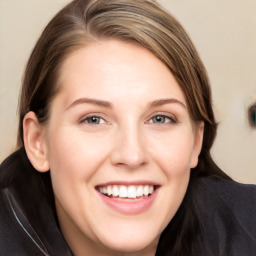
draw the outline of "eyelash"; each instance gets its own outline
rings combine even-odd
[[[165,125],[168,124],[166,125],[171,124],[177,124],[178,122],[175,117],[169,115],[163,114],[157,114],[153,116],[149,119],[151,120],[158,117],[163,118],[164,118],[164,123],[155,123],[153,124],[161,125],[161,124]],[[153,123],[154,122],[148,121],[149,123]],[[167,123],[166,120],[169,120]]]
[[[87,123],[91,125],[98,125],[103,123],[89,123],[91,122],[87,121],[93,118],[101,119],[104,120],[105,123],[107,121],[102,117],[99,115],[95,114],[92,114],[88,115],[83,118],[78,122],[81,123]]]
[[[146,123],[150,123],[158,125],[164,124],[163,125],[173,124],[177,124],[178,122],[176,118],[172,116],[164,114],[159,113],[151,117]],[[99,125],[104,123],[105,122],[109,123],[101,116],[96,114],[91,114],[86,116],[79,121],[79,123],[87,123],[91,125]],[[158,117],[163,118],[164,118],[164,122],[162,123],[155,123],[152,121],[151,120]],[[99,123],[89,122],[93,119],[91,118],[94,118],[98,120],[100,119],[104,121],[102,122],[100,121]],[[169,120],[167,123],[166,120]]]

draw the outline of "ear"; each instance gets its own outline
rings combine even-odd
[[[36,170],[40,172],[47,172],[49,169],[49,163],[47,159],[47,154],[45,138],[45,130],[43,126],[38,122],[38,118],[36,116],[34,112],[28,112],[25,116],[23,120],[23,134],[25,149],[28,157],[31,163]]]
[[[198,162],[198,158],[202,148],[203,139],[204,129],[204,122],[200,122],[200,123],[196,125],[195,130],[195,135],[194,140],[193,151],[191,159],[191,163],[190,168],[195,168],[197,166]]]

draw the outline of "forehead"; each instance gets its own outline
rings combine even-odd
[[[166,98],[166,96],[171,96],[176,97],[185,102],[184,96],[176,80],[165,64],[152,54],[150,51],[135,43],[115,40],[99,42],[92,43],[75,51],[67,57],[63,64],[60,74],[60,91],[68,97],[67,102],[82,95],[89,97],[102,97],[104,98],[127,97],[127,95],[134,96],[138,95],[148,99],[158,97]]]

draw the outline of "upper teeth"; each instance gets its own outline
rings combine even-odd
[[[152,185],[141,185],[137,186],[133,185],[128,186],[122,185],[121,186],[117,185],[111,185],[107,186],[99,187],[100,194],[101,193],[105,195],[118,197],[123,198],[135,198],[143,196],[148,196],[148,195],[153,193],[154,189],[154,186]]]

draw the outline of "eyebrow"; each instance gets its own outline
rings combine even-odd
[[[175,103],[180,105],[186,109],[187,108],[185,104],[181,101],[175,98],[169,98],[165,99],[162,99],[154,101],[149,104],[149,107],[155,107],[171,103]]]
[[[91,98],[82,98],[75,100],[72,104],[67,107],[66,110],[67,110],[78,105],[83,104],[90,104],[98,106],[106,107],[107,108],[111,108],[113,107],[111,103],[107,101],[100,100]]]
[[[114,107],[113,106],[110,102],[96,99],[90,98],[81,98],[76,100],[73,103],[67,107],[66,110],[81,104],[90,104],[98,106],[105,107],[110,109]],[[177,99],[173,98],[168,98],[166,99],[155,100],[149,104],[149,108],[151,107],[155,107],[164,105],[166,104],[175,103],[180,105],[186,109],[187,108],[185,104],[181,101]]]

